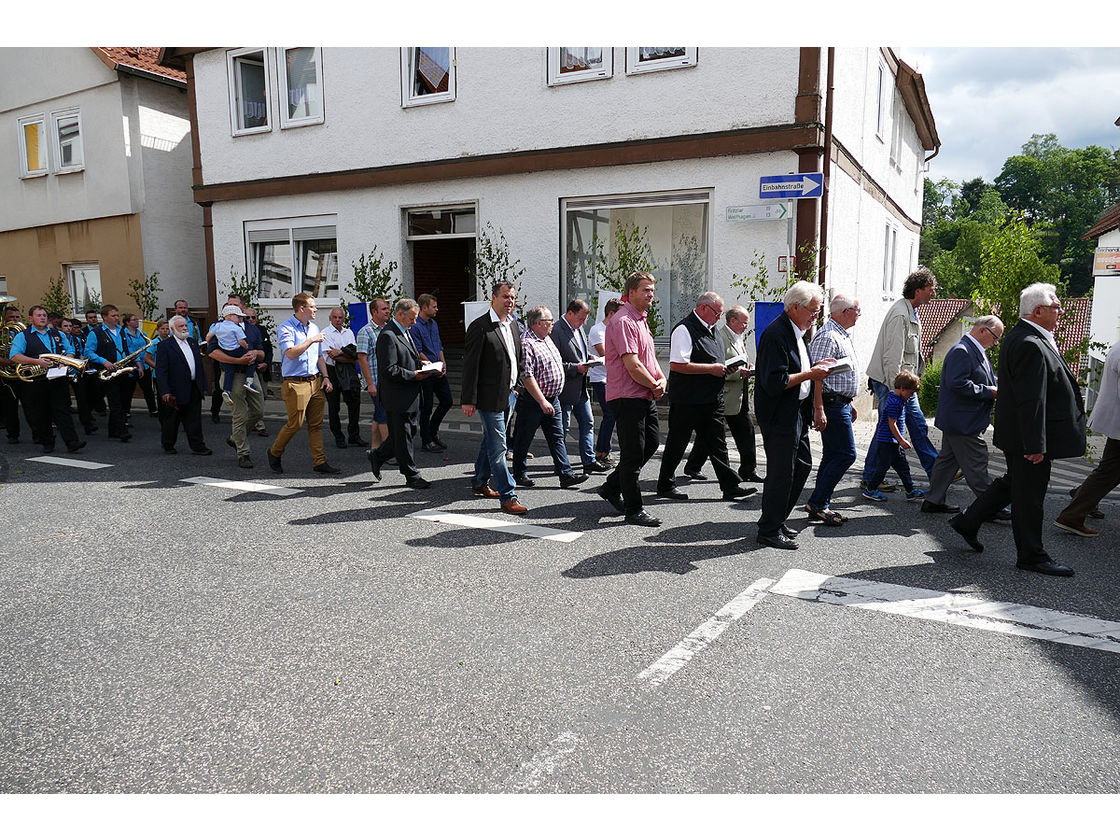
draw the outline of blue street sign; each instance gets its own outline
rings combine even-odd
[[[798,173],[794,174],[771,176],[764,176],[760,178],[759,196],[763,199],[792,198],[818,198],[822,196],[823,186],[823,173]]]

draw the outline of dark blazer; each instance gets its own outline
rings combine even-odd
[[[505,411],[508,407],[511,373],[510,361],[496,321],[491,318],[492,308],[470,324],[466,332],[464,355],[461,398],[460,405],[474,405],[479,411]],[[520,381],[524,375],[519,325],[514,321],[511,328],[517,365],[516,380]]]
[[[787,388],[791,375],[802,371],[800,355],[793,324],[784,310],[763,332],[758,346],[755,377],[755,413],[760,425],[768,426],[772,432],[786,426],[792,435],[799,412],[805,420],[811,419],[812,403],[811,397],[801,402],[798,387]]]
[[[394,318],[389,321],[378,337],[375,351],[378,369],[378,395],[386,411],[409,412],[418,410],[421,382],[415,378],[415,373],[421,366],[419,355],[404,331]]]
[[[190,368],[173,335],[156,344],[155,361],[155,373],[158,392],[162,395],[171,393],[180,405],[186,405],[192,399]],[[193,352],[195,373],[194,382],[198,387],[200,395],[206,394],[207,381],[201,358],[197,341],[193,338],[186,338],[187,342]]]
[[[1056,351],[1035,327],[1021,320],[1004,337],[999,357],[998,390],[995,411],[994,444],[1008,455],[1045,454],[1051,459],[1078,457],[1084,454],[1086,443],[1086,418],[1081,392],[1074,376]]]
[[[589,400],[587,373],[580,373],[578,369],[579,364],[586,362],[590,351],[586,335],[582,329],[574,330],[562,316],[555,323],[550,337],[557,348],[562,359],[565,378],[565,383],[558,400],[562,406],[572,406]]]
[[[992,389],[996,384],[994,377],[985,361],[985,355],[972,339],[965,335],[948,352],[943,362],[935,423],[936,427],[949,434],[975,436],[983,432],[989,424],[995,399],[992,395]]]

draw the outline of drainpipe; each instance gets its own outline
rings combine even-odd
[[[820,217],[820,229],[818,263],[818,283],[824,290],[827,258],[828,222],[833,124],[834,82],[834,60],[835,48],[829,46],[827,56],[827,81],[825,115],[824,156],[822,169],[823,177]]]

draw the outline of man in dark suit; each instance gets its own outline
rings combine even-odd
[[[1010,502],[1012,527],[1017,553],[1017,568],[1045,574],[1071,577],[1073,569],[1051,559],[1042,544],[1043,503],[1054,459],[1079,457],[1085,453],[1086,417],[1079,385],[1058,351],[1054,333],[1062,308],[1053,285],[1036,283],[1023,290],[1020,301],[1020,321],[1006,334],[1000,351],[998,383],[999,395],[995,409],[994,444],[1005,453],[1008,473],[992,482],[986,492],[949,523],[975,551],[983,551],[978,538],[979,527]]]
[[[563,363],[565,382],[559,397],[562,414],[562,423],[564,438],[568,437],[571,417],[575,415],[579,428],[579,453],[584,473],[607,472],[608,468],[597,462],[593,443],[594,427],[588,387],[588,360],[592,355],[583,328],[590,312],[590,306],[583,300],[575,299],[569,303],[565,315],[554,324],[550,338],[559,351]]]
[[[212,451],[207,447],[202,433],[201,410],[207,382],[197,341],[190,336],[187,319],[177,315],[169,321],[171,335],[156,346],[155,363],[156,383],[160,398],[161,441],[165,454],[174,454],[180,423],[184,428],[192,453],[209,456]]]
[[[511,283],[494,284],[490,308],[468,326],[465,341],[461,399],[461,408],[468,418],[478,412],[482,422],[483,438],[471,483],[472,492],[478,496],[500,499],[501,509],[520,516],[528,509],[517,500],[514,481],[506,461],[506,428],[510,393],[523,374],[521,339],[513,317],[517,294]],[[488,486],[492,479],[495,487]]]
[[[991,483],[987,470],[988,450],[983,435],[989,424],[997,392],[995,376],[985,352],[1001,340],[1004,328],[1001,320],[992,314],[977,319],[971,329],[948,352],[943,363],[935,424],[942,432],[941,447],[930,476],[929,489],[920,509],[926,513],[957,513],[961,508],[946,504],[946,494],[949,486],[959,468],[976,497],[981,496]]]
[[[378,338],[375,351],[378,369],[378,385],[380,397],[386,412],[389,437],[376,449],[368,453],[374,480],[381,481],[381,466],[394,455],[407,486],[416,489],[428,489],[431,483],[420,476],[414,460],[413,438],[417,432],[421,382],[430,374],[422,372],[419,352],[409,332],[419,313],[419,307],[415,300],[403,298],[394,306],[394,315]]]
[[[755,413],[762,434],[767,463],[758,528],[757,542],[761,545],[783,549],[797,549],[796,532],[786,526],[785,521],[795,505],[812,468],[809,432],[812,421],[812,382],[826,378],[835,359],[823,359],[811,366],[804,335],[821,311],[823,296],[820,286],[806,281],[798,281],[786,293],[783,301],[785,309],[761,335],[756,362]]]

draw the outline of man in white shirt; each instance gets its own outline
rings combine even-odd
[[[346,313],[341,307],[334,307],[329,314],[330,325],[322,331],[323,339],[322,347],[328,377],[333,389],[326,395],[329,425],[338,448],[347,448],[347,438],[350,444],[366,446],[367,442],[361,439],[359,428],[360,400],[360,384],[357,373],[357,354],[356,339],[352,330],[345,325]],[[343,437],[340,416],[340,405],[344,400],[346,404],[348,413],[348,437]]]
[[[177,314],[170,319],[171,337],[157,344],[155,358],[155,373],[160,402],[161,441],[165,454],[174,454],[180,424],[183,425],[191,450],[198,455],[210,455],[211,451],[205,444],[202,431],[201,415],[203,396],[206,390],[206,378],[197,342],[189,333],[188,320]]]

